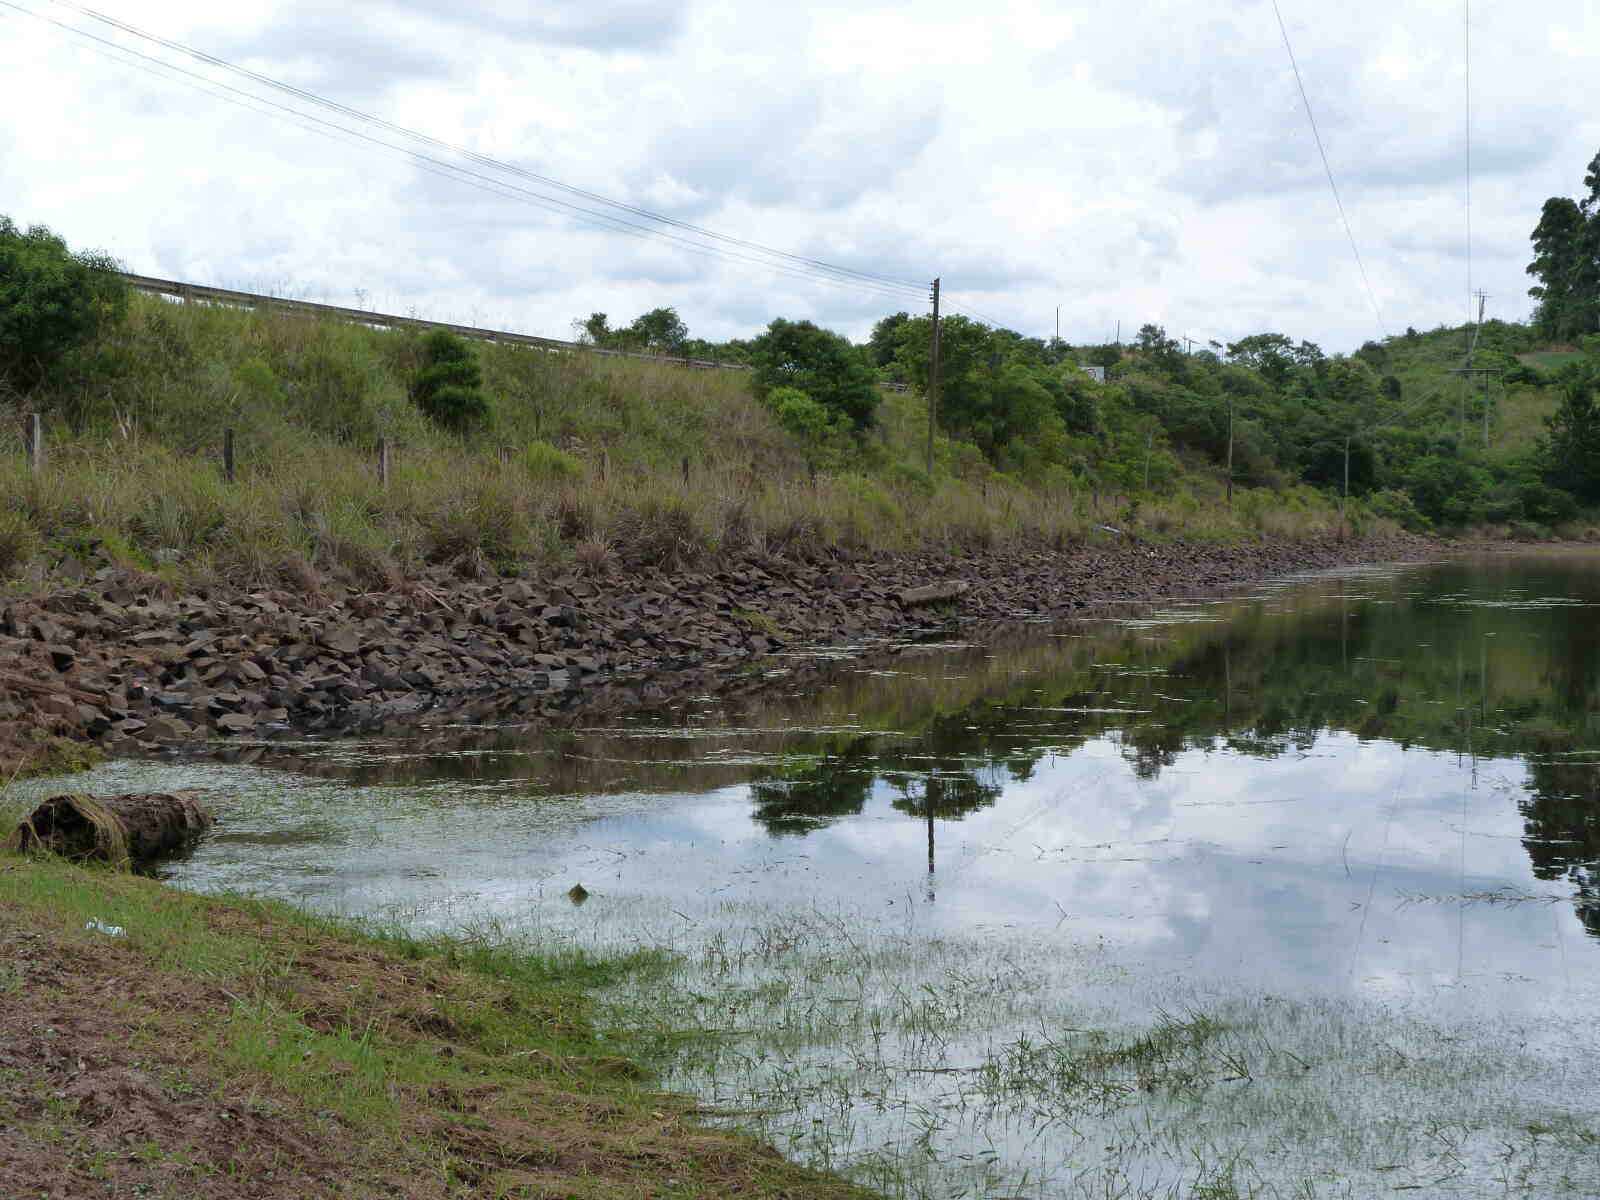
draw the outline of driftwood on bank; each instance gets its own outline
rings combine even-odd
[[[97,859],[120,865],[140,866],[187,849],[212,825],[213,817],[194,791],[97,796],[64,793],[45,800],[20,825],[10,840],[11,848],[25,851],[42,850],[73,859]]]
[[[900,602],[907,607],[914,607],[956,599],[965,595],[971,586],[968,582],[960,580],[928,584],[903,590],[899,594]]]

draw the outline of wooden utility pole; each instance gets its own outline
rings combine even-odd
[[[45,454],[41,413],[34,412],[27,415],[25,441],[32,476],[36,480],[42,476]]]
[[[1353,435],[1347,434],[1344,442],[1343,481],[1343,488],[1340,507],[1340,538],[1346,537],[1346,509],[1348,501],[1349,485],[1350,449]]]
[[[1229,392],[1228,397],[1228,426],[1227,459],[1226,467],[1227,473],[1227,502],[1231,508],[1233,500],[1234,478],[1234,396]]]
[[[1470,368],[1472,364],[1471,358],[1474,353],[1483,322],[1487,294],[1480,289],[1476,294],[1479,302],[1478,321],[1474,331],[1472,351],[1469,351],[1469,360],[1465,365]],[[1483,424],[1483,444],[1486,449],[1488,445],[1488,399],[1489,393],[1488,378],[1486,374],[1483,379],[1484,385]]]
[[[1483,320],[1487,294],[1480,289],[1475,294],[1479,302],[1477,323],[1473,327],[1463,367],[1458,373],[1462,376],[1462,385],[1458,397],[1458,443],[1464,442],[1465,398],[1469,385],[1468,375],[1477,373],[1471,368]],[[1487,447],[1487,409],[1485,409],[1484,426],[1484,442]],[[1485,402],[1487,405],[1487,378],[1485,384]]]
[[[926,459],[927,473],[931,482],[934,470],[934,442],[940,381],[940,279],[936,278],[932,283],[931,293],[932,313],[931,354],[928,387],[928,429]]]
[[[1489,377],[1486,373],[1483,377],[1482,426],[1483,447],[1487,449],[1489,442],[1489,419],[1490,397]]]

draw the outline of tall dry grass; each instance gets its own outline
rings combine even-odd
[[[1022,542],[1064,547],[1099,535],[1103,525],[1150,537],[1241,538],[1332,530],[1338,512],[1310,491],[1240,496],[1230,510],[1217,481],[1197,471],[1166,495],[1115,495],[1088,490],[1059,468],[1030,481],[996,473],[968,446],[939,438],[934,476],[924,472],[925,420],[918,397],[886,394],[880,428],[815,472],[804,448],[749,394],[747,375],[488,344],[479,348],[492,413],[485,427],[464,438],[431,427],[405,390],[419,359],[415,336],[293,314],[260,313],[139,298],[126,325],[79,354],[49,388],[26,401],[47,414],[48,465],[36,479],[23,455],[20,401],[0,427],[0,569],[10,572],[92,548],[134,566],[260,582],[315,569],[382,586],[432,563],[453,563],[465,572],[534,570],[559,561],[597,569],[616,562],[682,563],[731,549],[878,552],[933,548],[964,552]],[[226,483],[220,461],[224,428],[234,430],[238,476]],[[392,448],[387,485],[376,471],[380,439]]]

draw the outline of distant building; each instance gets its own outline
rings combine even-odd
[[[1095,380],[1098,384],[1105,384],[1106,380],[1106,368],[1102,366],[1082,366],[1081,369]]]

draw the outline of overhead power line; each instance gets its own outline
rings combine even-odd
[[[1384,336],[1388,335],[1379,304],[1371,286],[1351,225],[1338,190],[1302,77],[1279,5],[1278,0],[1273,0],[1273,6],[1284,44],[1336,206],[1348,238],[1365,291]]]
[[[484,166],[509,173],[648,220],[687,231],[706,238],[787,259],[797,263],[854,278],[924,290],[926,283],[856,270],[727,235],[633,205],[542,175],[395,123],[302,88],[284,82],[187,45],[138,28],[126,22],[69,0],[50,0],[58,6],[92,18],[118,30],[344,115],[459,155]]]
[[[358,119],[446,149],[499,171],[545,184],[567,194],[593,198],[598,203],[645,218],[650,224],[579,205],[452,163],[227,84],[57,20],[7,0],[0,0],[0,5],[111,51],[113,60],[183,84],[229,102],[349,144],[358,141],[393,156],[404,156],[420,169],[511,199],[521,201],[596,225],[606,231],[659,240],[703,256],[751,265],[810,282],[824,283],[896,299],[919,295],[925,285],[842,267],[724,235],[601,197],[406,129],[204,54],[140,31],[76,5],[63,4],[141,38],[171,48]],[[688,233],[710,239],[710,243],[697,241]]]
[[[1472,319],[1473,282],[1472,239],[1472,139],[1471,76],[1470,0],[1464,0],[1463,10],[1464,58],[1464,109],[1465,197],[1467,308],[1469,324]]]
[[[975,318],[995,329],[1006,329],[1010,327],[999,319],[988,315],[963,302],[959,304],[947,303],[947,308]]]

